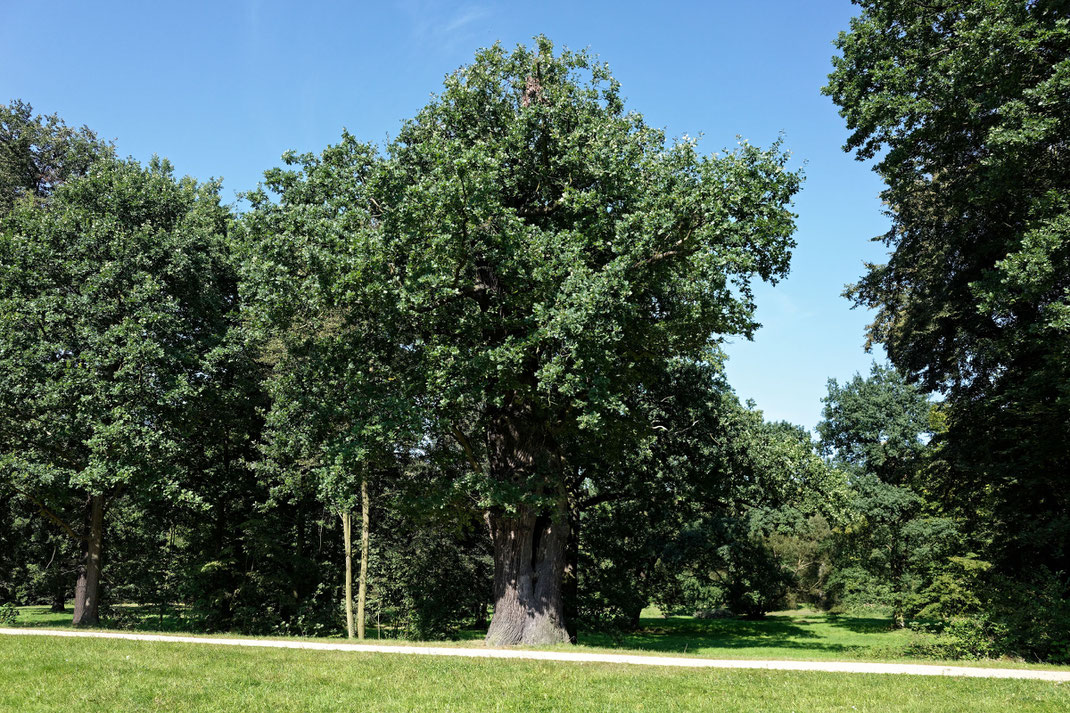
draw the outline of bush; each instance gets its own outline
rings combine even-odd
[[[922,635],[908,647],[907,654],[937,659],[954,659],[977,660],[997,657],[1005,653],[1003,646],[1007,634],[1001,626],[982,616],[975,617],[958,617],[936,622],[912,622],[908,628]]]
[[[1005,631],[1006,650],[1022,657],[1056,663],[1070,663],[1070,582],[1065,574],[1057,573],[1041,568],[1027,581],[1018,581],[1003,577],[992,577],[989,589],[994,594],[989,604],[990,616]]]
[[[18,610],[11,601],[0,605],[0,626],[11,626],[16,623],[18,616]]]
[[[726,608],[737,615],[756,619],[766,613],[783,607],[785,596],[794,579],[763,541],[750,535],[740,522],[714,521],[684,530],[668,554],[659,564],[665,584],[655,595],[655,601],[665,612],[683,609],[689,612]]]
[[[972,554],[962,557],[949,557],[947,566],[933,578],[932,584],[920,595],[923,606],[919,614],[923,617],[937,617],[946,618],[978,615],[983,609],[983,604],[980,594],[986,590],[982,580],[992,565]]]

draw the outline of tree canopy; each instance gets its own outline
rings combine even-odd
[[[261,191],[245,224],[258,284],[320,299],[344,329],[382,338],[350,353],[360,368],[414,410],[432,442],[445,444],[465,467],[464,484],[484,509],[497,545],[497,604],[489,638],[499,643],[557,641],[565,636],[561,584],[570,505],[599,487],[597,470],[583,470],[578,445],[640,438],[655,425],[628,402],[659,379],[674,359],[703,360],[723,335],[754,333],[752,279],[776,280],[786,274],[794,221],[788,205],[800,182],[779,146],[764,152],[745,143],[725,156],[701,156],[692,140],[671,141],[624,108],[617,84],[606,68],[585,53],[558,52],[543,38],[535,49],[491,47],[446,80],[443,91],[405,125],[383,155],[348,138],[318,157],[289,157],[299,170],[268,174],[269,187],[280,196],[277,204]],[[324,252],[347,257],[321,259]]]
[[[826,88],[852,131],[846,147],[862,159],[876,159],[892,226],[882,239],[891,250],[887,264],[875,265],[847,292],[857,303],[877,310],[868,337],[884,345],[894,365],[926,389],[947,394],[946,473],[961,513],[985,513],[1001,558],[1013,571],[1025,559],[1070,572],[1070,521],[1064,473],[1070,472],[1070,319],[1070,148],[1066,142],[1070,132],[1070,28],[1064,2],[862,0],[860,14],[836,42],[840,52]]]

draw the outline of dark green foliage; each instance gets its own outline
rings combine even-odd
[[[983,616],[965,617],[960,616],[938,621],[912,622],[911,629],[930,636],[923,637],[908,648],[908,652],[913,655],[944,660],[966,659],[971,660],[994,658],[1006,653],[1005,645],[1007,637],[1007,631]]]
[[[769,549],[750,529],[745,521],[729,518],[706,518],[685,527],[666,550],[660,563],[668,584],[656,596],[657,604],[670,611],[684,610],[689,612],[726,608],[733,613],[745,617],[758,617],[771,610],[782,608],[783,600],[792,581],[790,573],[785,571]]]
[[[841,466],[856,472],[870,473],[887,484],[908,484],[916,471],[925,445],[922,439],[928,432],[930,405],[927,398],[914,386],[908,383],[895,370],[874,364],[868,379],[856,374],[851,381],[841,387],[835,379],[829,380],[822,421],[817,426],[823,452]]]
[[[863,0],[861,14],[836,43],[842,52],[827,88],[853,133],[846,146],[862,159],[876,158],[893,227],[883,240],[893,250],[886,265],[873,265],[849,293],[857,303],[878,310],[869,338],[884,345],[893,363],[925,388],[946,393],[947,426],[935,490],[945,497],[944,505],[969,523],[999,571],[1017,578],[1026,564],[1070,572],[1070,511],[1065,476],[1070,470],[1070,213],[1070,154],[1065,137],[1070,136],[1070,26],[1065,2],[1054,0],[1024,3],[1013,0],[945,0],[929,3]]]
[[[369,632],[374,632],[377,623],[388,627],[386,636],[430,640],[457,637],[461,629],[474,624],[485,626],[492,597],[493,560],[484,533],[474,523],[438,522],[424,518],[414,520],[386,511],[377,511],[374,517],[378,525],[373,531],[373,546],[369,588]]]
[[[95,133],[86,127],[76,129],[69,127],[55,114],[48,116],[34,115],[31,105],[19,100],[13,100],[9,105],[0,105],[0,218],[9,211],[18,199],[28,196],[39,201],[47,198],[58,185],[71,178],[84,175],[96,159],[113,155],[114,151],[110,144],[99,139]]]
[[[1003,649],[1016,654],[1059,663],[1070,663],[1070,579],[1063,573],[1054,573],[1040,566],[1013,578],[997,575],[986,580],[984,594],[986,615],[1006,633],[999,644]]]
[[[1065,478],[1070,469],[1070,208],[1070,101],[1070,22],[1065,1],[1049,0],[1025,3],[1012,0],[942,0],[930,3],[862,0],[862,13],[836,43],[841,51],[827,88],[853,132],[846,147],[862,159],[876,158],[893,227],[882,239],[892,250],[887,264],[873,266],[848,292],[855,302],[878,310],[868,336],[884,345],[894,365],[926,389],[945,393],[946,425],[925,486],[971,535],[972,545],[996,567],[990,576],[1018,582],[1032,595],[1004,598],[1006,586],[988,590],[990,609],[1008,611],[1025,600],[1051,601],[1033,581],[1036,568],[1048,568],[1059,581],[1070,569],[1070,502]],[[1041,635],[1032,650],[1051,650]],[[1019,620],[1012,629],[1041,632]]]

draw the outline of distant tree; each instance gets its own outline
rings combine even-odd
[[[890,485],[908,484],[917,470],[927,436],[930,406],[928,399],[916,386],[910,384],[894,369],[874,364],[867,379],[857,374],[847,383],[841,386],[836,379],[829,379],[827,395],[823,399],[823,420],[816,426],[824,453],[842,466],[856,472],[869,472]]]
[[[822,421],[817,425],[822,451],[840,468],[849,473],[850,499],[839,533],[836,572],[831,575],[829,585],[847,603],[885,604],[891,608],[896,625],[903,627],[907,616],[915,614],[923,605],[922,591],[930,584],[937,571],[961,544],[958,528],[919,493],[932,454],[927,442],[931,434],[930,405],[927,396],[892,369],[874,364],[868,379],[857,374],[843,387],[834,379],[829,380]]]
[[[75,129],[68,126],[55,114],[47,116],[34,115],[32,105],[16,99],[9,104],[0,106],[0,216],[10,211],[15,201],[24,195],[44,200],[61,183],[73,177],[84,175],[97,158],[114,155],[113,147],[86,127]]]
[[[135,162],[101,158],[82,176],[62,183],[52,193],[44,210],[22,200],[0,222],[0,469],[5,484],[32,501],[50,521],[83,546],[84,558],[76,588],[74,624],[91,625],[97,623],[106,507],[118,496],[181,502],[196,496],[183,486],[183,456],[190,445],[186,428],[203,391],[225,376],[214,356],[227,348],[227,327],[235,316],[236,275],[225,244],[231,213],[219,200],[217,183],[198,184],[191,179],[174,180],[170,164],[156,158],[145,168]],[[85,522],[69,522],[64,516],[71,499],[81,499]]]

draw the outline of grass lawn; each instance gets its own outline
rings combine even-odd
[[[773,613],[760,620],[726,619],[696,619],[692,617],[663,617],[657,609],[644,610],[639,630],[619,636],[581,632],[579,646],[542,647],[553,650],[604,652],[690,656],[713,658],[820,660],[938,663],[1013,668],[1037,668],[1067,670],[1066,666],[1031,664],[1012,660],[939,662],[907,655],[907,647],[918,634],[907,630],[892,630],[890,619],[877,616],[838,616],[802,610]],[[159,618],[151,610],[130,606],[128,620],[136,631],[159,633],[190,632],[175,616]],[[71,613],[54,614],[46,607],[21,607],[17,626],[62,628],[71,627]],[[482,646],[482,632],[464,631],[461,640],[444,642],[416,642],[393,639],[377,640],[375,629],[369,628],[369,643],[394,644],[432,643],[439,646]],[[242,636],[237,634],[211,634],[215,636]],[[276,636],[263,638],[300,638]]]
[[[154,711],[220,713],[284,711],[550,711],[879,711],[943,713],[1062,711],[1070,710],[1070,685],[1046,682],[993,679],[953,679],[891,675],[713,670],[678,670],[603,664],[578,664],[526,661],[474,660],[334,652],[251,649],[130,641],[0,636],[0,710],[32,713],[71,710],[125,712]]]

